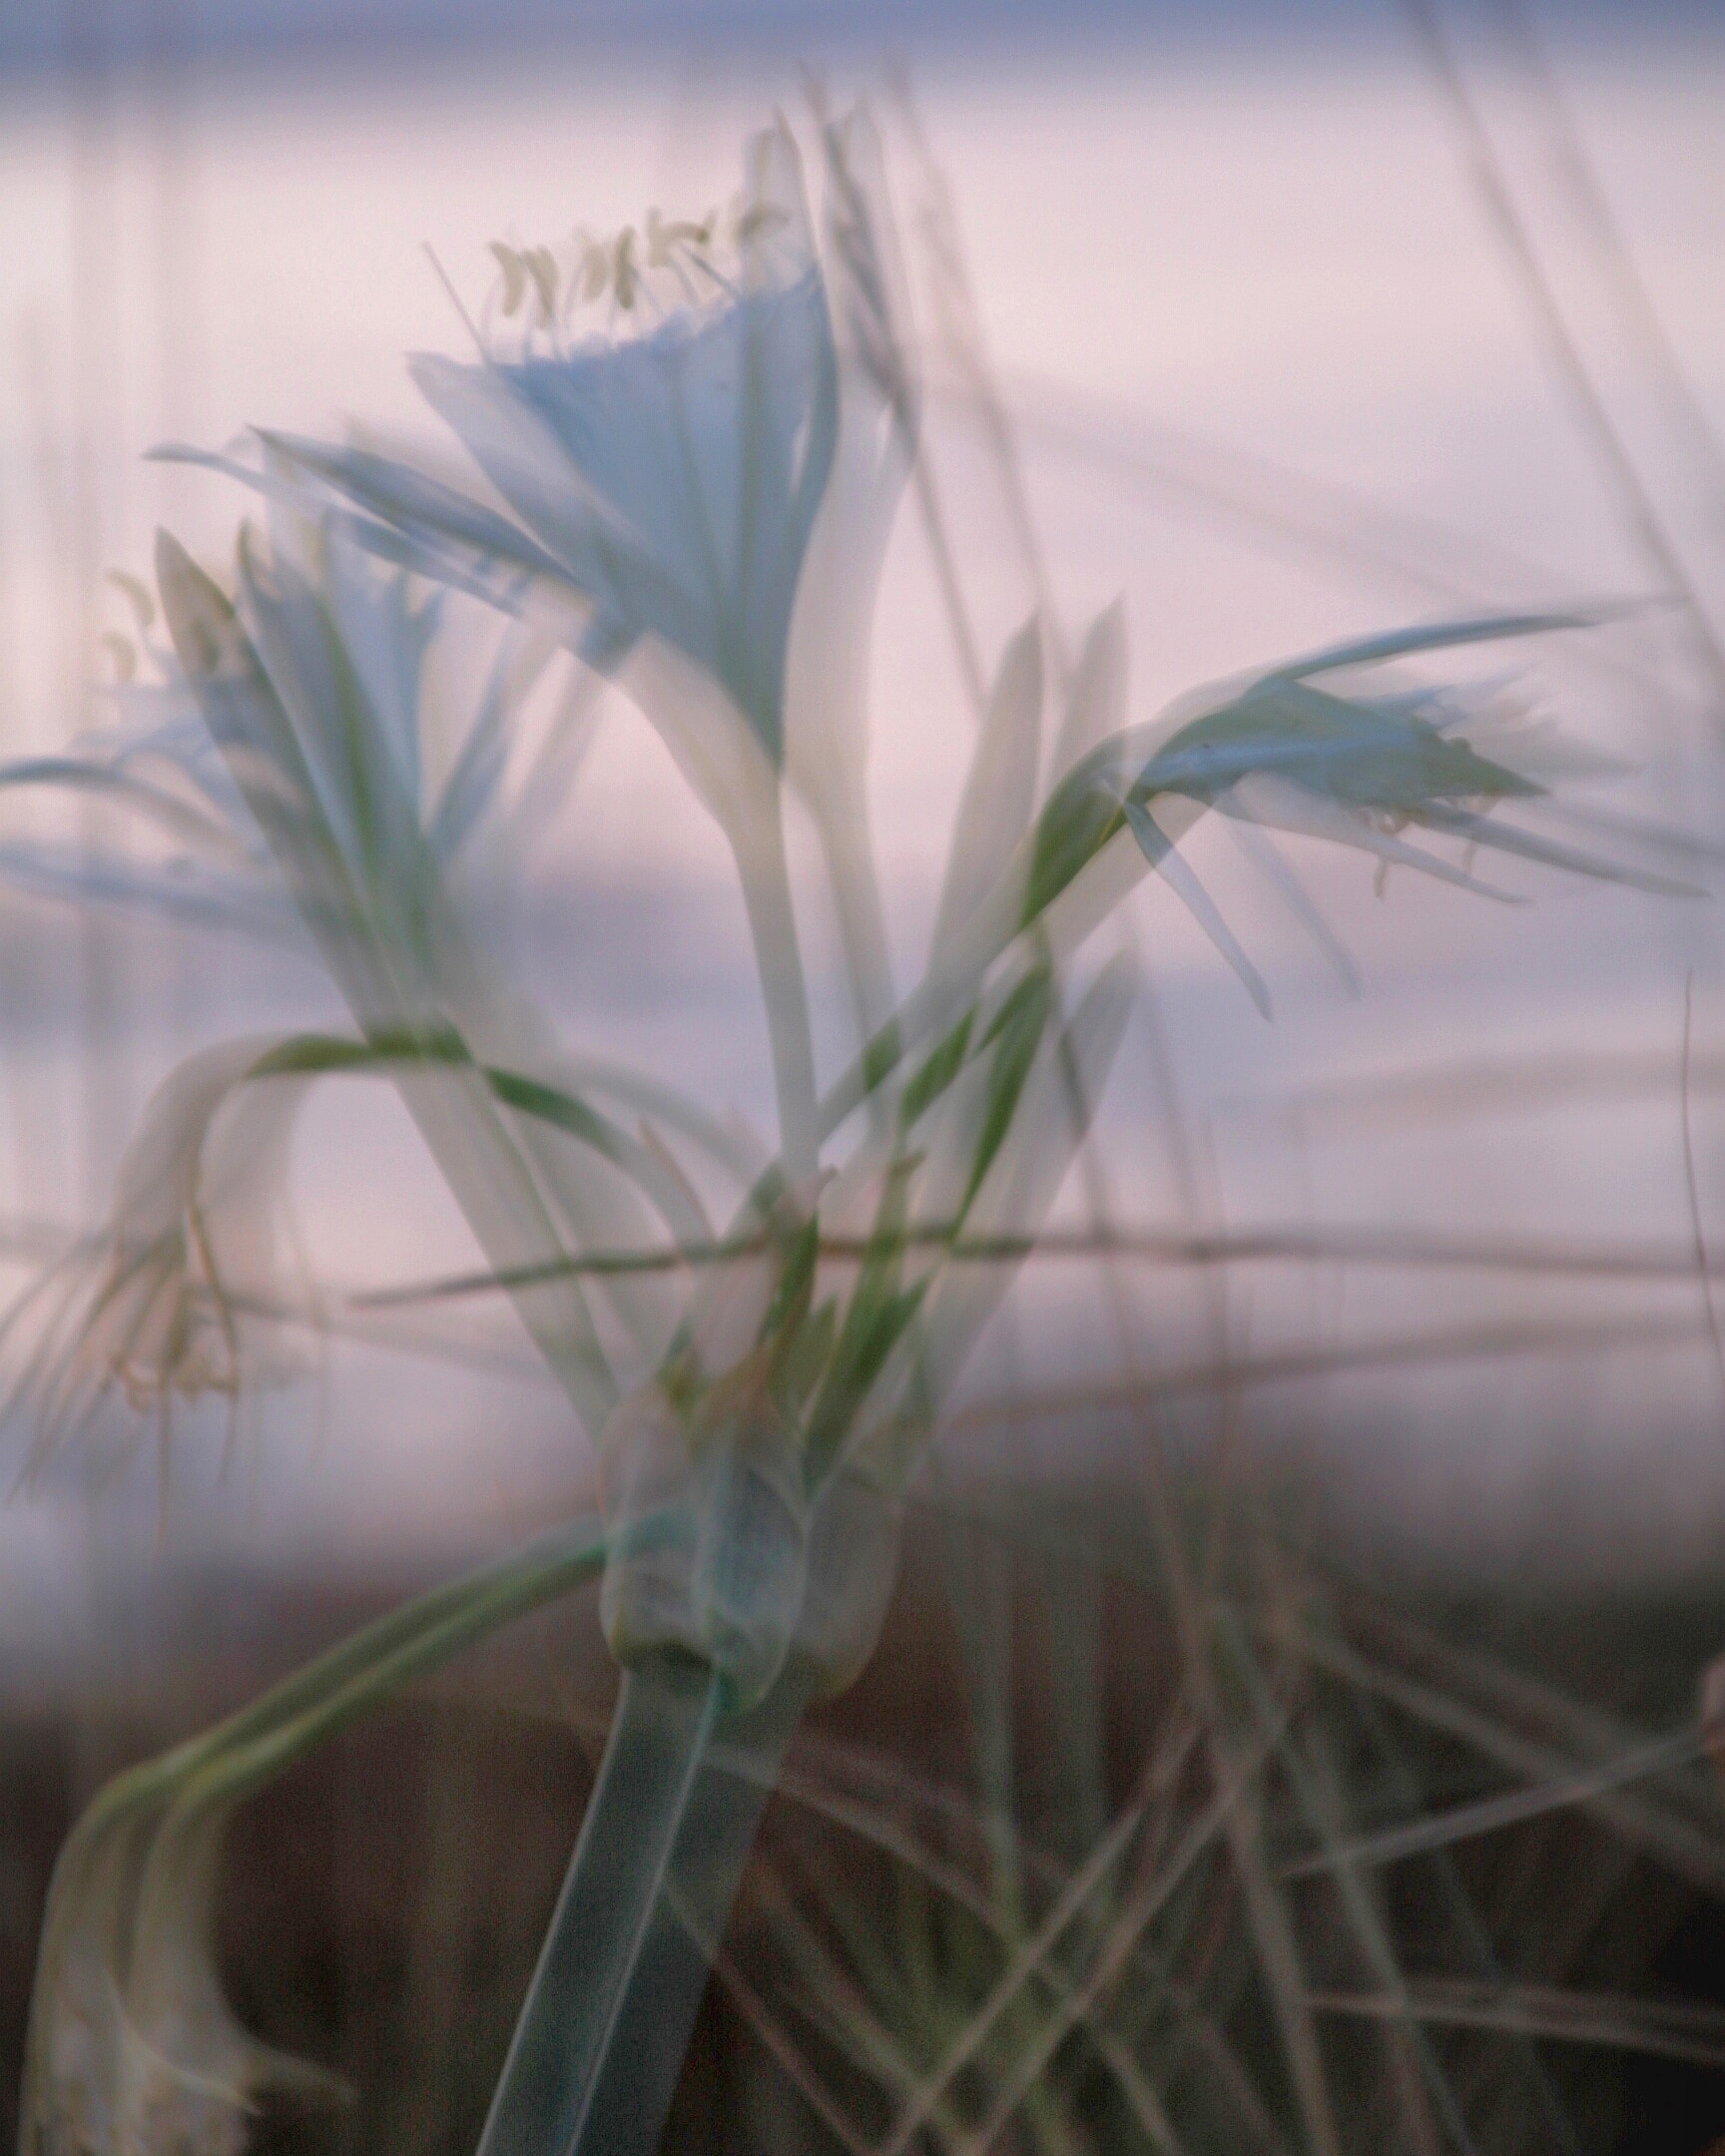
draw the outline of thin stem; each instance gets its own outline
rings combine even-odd
[[[1005,495],[1008,522],[1035,594],[1056,685],[1063,694],[1070,680],[1071,661],[1041,537],[1031,510],[1013,419],[1001,395],[983,333],[963,248],[950,184],[924,132],[906,69],[896,69],[888,82],[920,167],[926,195],[920,224],[935,274],[936,312],[940,318],[945,348],[988,443]],[[952,628],[961,656],[972,647],[967,622],[956,609]]]
[[[1553,371],[1570,402],[1629,531],[1689,621],[1694,658],[1711,700],[1715,725],[1725,729],[1725,655],[1688,570],[1682,562],[1588,372],[1481,122],[1450,52],[1431,0],[1403,0],[1405,9],[1461,138],[1483,206],[1524,292]]]
[[[655,2156],[708,1972],[703,1941],[720,1938],[765,1803],[804,1703],[803,1687],[787,1682],[727,1730],[728,1742],[753,1756],[762,1771],[747,1777],[715,1767],[708,1754],[723,1711],[723,1683],[703,1662],[665,1654],[627,1673],[600,1774],[481,2139],[478,2156]]]
[[[1522,62],[1542,112],[1556,174],[1610,287],[1618,313],[1636,341],[1665,406],[1668,425],[1717,497],[1725,500],[1725,453],[1708,415],[1691,386],[1587,151],[1569,106],[1559,89],[1542,41],[1522,0],[1493,0],[1495,13]]]
[[[1695,1267],[1700,1280],[1709,1341],[1722,1397],[1725,1401],[1725,1355],[1708,1267],[1708,1258],[1702,1221],[1692,1139],[1690,1113],[1690,1059],[1694,976],[1692,968],[1686,977],[1680,1075],[1680,1100],[1682,1140],[1687,1199],[1693,1242]]]

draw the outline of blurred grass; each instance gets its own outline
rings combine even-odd
[[[962,2037],[975,2056],[930,2116],[935,2145],[959,2148],[1018,2077],[1026,2086],[1008,2146],[1090,2149],[1156,2144],[1189,2149],[1299,2144],[1267,1999],[1243,1944],[1227,1861],[1205,1859],[1141,1937],[1131,1927],[1132,1876],[1153,1881],[1195,1816],[1171,1791],[1194,1771],[1167,1603],[1141,1560],[1112,1565],[1102,1551],[1124,1540],[1118,1499],[1043,1498],[1027,1545],[1021,1491],[962,1508],[919,1507],[880,1653],[852,1694],[812,1716],[773,1804],[689,2058],[666,2146],[687,2149],[882,2147],[896,2108]],[[354,2104],[326,2114],[271,2099],[257,2141],[267,2151],[466,2151],[472,2146],[562,1873],[610,1706],[591,1601],[530,1623],[302,1763],[241,1810],[230,1835],[221,1907],[221,1964],[242,2017],[260,2036],[334,2068],[354,2086]],[[1631,1790],[1646,1819],[1564,1809],[1373,1875],[1379,1918],[1421,2007],[1421,2043],[1484,2149],[1547,2148],[1562,2117],[1576,2149],[1695,2153],[1725,2125],[1725,2070],[1696,2063],[1695,2045],[1725,2053],[1725,2026],[1660,2018],[1660,1999],[1716,2000],[1725,1936],[1725,1806],[1703,1779]],[[1245,1548],[1218,1588],[1246,1622],[1231,1653],[1252,1652],[1310,1744],[1333,1749],[1359,1829],[1445,1809],[1500,1786],[1506,1758],[1575,1759],[1693,1719],[1688,1673],[1725,1637],[1725,1597],[1393,1599],[1287,1550],[1272,1603]],[[15,2087],[29,1967],[49,1864],[92,1776],[159,1748],[172,1731],[117,1710],[10,1729],[5,1749],[4,2083]],[[1299,1951],[1315,2001],[1344,2148],[1406,2145],[1409,2094],[1368,2005],[1375,1986],[1345,1908],[1321,1879],[1297,1890]],[[1167,1762],[1160,1839],[1115,1876],[1093,1864],[1105,1822],[1126,1820],[1145,1759]],[[1309,1835],[1296,1783],[1270,1781],[1258,1839],[1272,1865]],[[286,1660],[352,1619],[301,1598],[271,1635]],[[1086,1859],[1097,1882],[1054,1947],[1029,1945]],[[1033,1975],[981,2040],[966,2031],[1015,1955]],[[1452,1988],[1472,1953],[1496,1965],[1471,2014]],[[1588,2000],[1574,2043],[1550,2036],[1566,1992]],[[1290,1637],[1285,1594],[1298,1579],[1312,1655]],[[1717,1868],[1704,1888],[1683,1856],[1695,1834]],[[181,1697],[177,1724],[202,1724],[225,1702]],[[1112,1940],[1122,1977],[1083,1996]],[[1490,2023],[1530,2014],[1527,2043]]]

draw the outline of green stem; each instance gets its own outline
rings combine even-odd
[[[814,1173],[819,1153],[816,1080],[807,996],[796,927],[784,841],[782,798],[775,790],[772,811],[751,827],[751,844],[737,848],[737,862],[764,996],[775,1079],[784,1170],[793,1185]]]
[[[781,1758],[804,1705],[804,1687],[788,1681],[750,1714],[725,1725],[728,1755],[741,1749],[759,1771],[743,1776],[708,1757],[721,1712],[721,1682],[703,1663],[665,1654],[628,1673],[594,1793],[479,2145],[478,2156],[654,2156],[672,2101],[709,1967],[703,1942],[721,1934]]]

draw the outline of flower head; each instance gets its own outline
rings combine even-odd
[[[651,224],[639,249],[631,233],[583,260],[604,266],[603,284],[622,320],[565,348],[525,348],[467,363],[425,354],[410,362],[414,378],[519,522],[514,522],[390,459],[280,436],[266,437],[293,462],[357,506],[370,537],[432,572],[518,604],[533,582],[575,593],[586,610],[579,648],[590,661],[610,667],[650,637],[718,684],[774,768],[783,763],[786,653],[799,576],[838,446],[839,369],[825,287],[816,258],[796,147],[783,123],[754,138],[726,262],[708,226]],[[505,251],[501,261],[536,268],[541,319],[560,279],[548,256]],[[567,280],[576,295],[594,282],[586,266]],[[667,278],[683,303],[661,308]]]
[[[828,264],[816,252],[796,146],[782,120],[748,145],[744,193],[728,223],[650,220],[606,243],[581,235],[571,251],[496,246],[500,287],[484,314],[477,364],[424,354],[410,363],[417,383],[487,480],[490,498],[401,457],[264,432],[265,472],[176,449],[296,501],[330,535],[531,620],[600,671],[618,674],[732,843],[757,948],[786,1154],[796,1177],[814,1167],[814,1064],[781,825],[781,781],[789,773],[816,811],[862,1027],[871,1032],[891,1003],[879,896],[861,814],[867,633],[878,566],[915,432],[917,391],[904,351],[902,299],[876,145],[863,114],[822,129],[829,183]],[[270,650],[270,590],[248,575],[244,609],[275,691],[292,712],[288,678],[318,673]],[[567,337],[582,308],[609,307],[604,329]],[[335,683],[310,697],[334,710],[347,685]]]
[[[1477,699],[1455,692],[1361,692],[1332,680],[1410,654],[1585,626],[1587,616],[1485,616],[1344,644],[1184,699],[1153,726],[1116,733],[1079,760],[1056,787],[1038,820],[1023,868],[1019,918],[1023,924],[1039,918],[1124,829],[1130,830],[1145,860],[1169,881],[1269,1015],[1266,988],[1177,849],[1180,836],[1209,808],[1240,824],[1321,837],[1494,897],[1510,895],[1401,835],[1411,828],[1576,873],[1671,895],[1695,895],[1694,886],[1597,856],[1491,814],[1504,803],[1542,804],[1549,791],[1521,762],[1512,733],[1495,756],[1482,755],[1459,731],[1493,719]],[[1551,743],[1536,735],[1527,741],[1529,766],[1550,760]],[[1298,892],[1290,877],[1278,876],[1286,894]]]

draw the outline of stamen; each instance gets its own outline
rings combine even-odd
[[[500,242],[492,242],[489,249],[498,263],[503,278],[502,312],[506,318],[512,317],[520,306],[526,283],[526,269],[521,258],[515,250]]]
[[[638,270],[632,255],[636,236],[633,227],[625,227],[614,244],[613,257],[613,272],[617,302],[627,311],[634,307],[638,282]]]
[[[533,282],[539,307],[539,323],[547,327],[555,317],[557,297],[558,273],[556,262],[548,248],[541,246],[525,252],[519,259]]]

